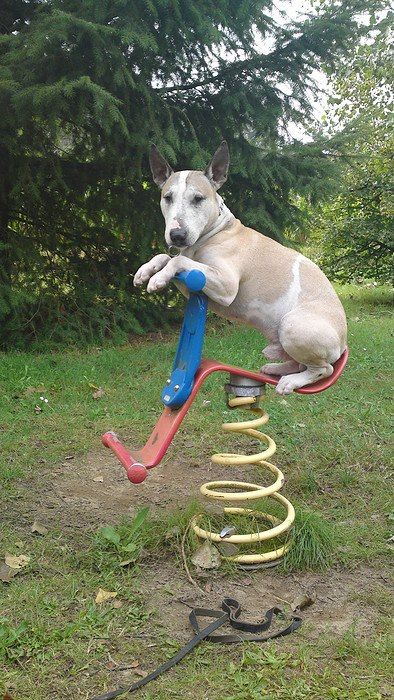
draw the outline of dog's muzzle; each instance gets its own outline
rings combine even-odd
[[[182,227],[178,227],[180,228],[174,228],[170,230],[169,235],[172,244],[176,246],[181,247],[185,245],[186,241],[186,235],[187,237],[186,229]]]

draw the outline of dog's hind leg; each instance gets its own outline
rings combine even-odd
[[[260,372],[279,376],[293,372],[297,372],[299,370],[299,366],[285,351],[279,342],[272,342],[267,347],[262,350],[262,354],[268,359],[273,360],[284,360],[284,362],[278,363],[272,363],[266,364],[260,368]]]
[[[277,376],[281,376],[300,371],[300,369],[304,367],[297,362],[293,360],[289,360],[282,363],[274,363],[265,365],[260,368],[260,372]]]
[[[320,379],[331,376],[334,370],[332,365],[326,362],[321,366],[313,366],[309,365],[305,370],[296,374],[290,374],[281,377],[276,387],[277,394],[291,394],[294,390],[316,382]]]
[[[295,362],[305,367],[304,371],[282,376],[276,388],[278,394],[288,394],[295,390],[313,383],[325,377],[329,377],[333,372],[333,363],[341,356],[341,348],[338,333],[328,320],[314,310],[302,308],[286,314],[282,322],[279,332],[279,337],[282,347]]]
[[[262,354],[269,360],[287,360],[291,359],[285,351],[282,346],[279,342],[272,342],[262,350]]]

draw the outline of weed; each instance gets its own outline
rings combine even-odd
[[[157,556],[164,556],[170,553],[176,557],[180,556],[180,547],[184,532],[188,526],[193,515],[201,511],[201,506],[198,502],[193,500],[183,508],[177,509],[159,518],[150,516],[148,508],[142,508],[131,521],[123,519],[117,527],[110,525],[100,529],[95,537],[93,551],[93,558],[98,569],[103,570],[113,567],[113,561],[108,559],[108,555],[115,557],[118,566],[134,568],[148,553]],[[191,554],[196,548],[196,542],[190,532],[185,544],[187,553]]]
[[[139,510],[135,517],[127,526],[125,525],[120,531],[115,529],[112,525],[101,528],[98,533],[98,540],[108,548],[115,550],[121,560],[121,565],[135,563],[141,553],[143,546],[143,538],[141,535],[143,526],[150,509],[146,507]]]
[[[21,643],[28,632],[28,627],[26,623],[21,623],[17,626],[13,626],[6,618],[0,619],[0,658],[12,659],[19,656],[18,651],[21,647]]]
[[[358,479],[357,474],[353,471],[347,468],[342,469],[338,470],[338,480],[341,486],[345,488],[352,486],[358,483]]]
[[[299,478],[299,487],[302,493],[308,493],[312,494],[318,492],[320,487],[315,473],[308,467],[304,472],[302,472]]]

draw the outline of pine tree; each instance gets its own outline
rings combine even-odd
[[[0,291],[0,340],[4,347],[12,343],[22,345],[50,333],[52,341],[105,338],[117,328],[126,333],[161,321],[166,295],[154,301],[132,290],[130,275],[162,242],[162,225],[155,188],[151,184],[146,153],[152,139],[175,167],[201,168],[223,136],[228,140],[232,156],[231,177],[225,194],[233,210],[247,223],[276,238],[298,215],[289,197],[292,192],[313,192],[321,186],[329,163],[319,143],[303,145],[288,136],[289,122],[311,125],[311,96],[314,91],[313,70],[324,64],[332,67],[351,50],[362,28],[356,23],[359,12],[380,5],[370,0],[322,2],[307,19],[287,26],[273,18],[271,0],[132,0],[4,0],[0,8],[0,239],[1,268]]]

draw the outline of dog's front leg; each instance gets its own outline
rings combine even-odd
[[[137,271],[134,276],[134,281],[133,279],[134,286],[140,286],[146,282],[154,275],[164,267],[166,266],[171,259],[169,255],[165,254],[160,254],[155,256],[148,262],[142,265]]]
[[[233,269],[228,266],[224,265],[219,269],[218,268],[203,264],[181,255],[171,259],[163,269],[152,277],[149,282],[147,288],[147,292],[155,292],[167,286],[171,280],[177,273],[194,269],[200,270],[205,274],[206,280],[206,284],[203,291],[210,299],[223,306],[229,306],[234,300],[237,294],[239,285],[239,278]]]

